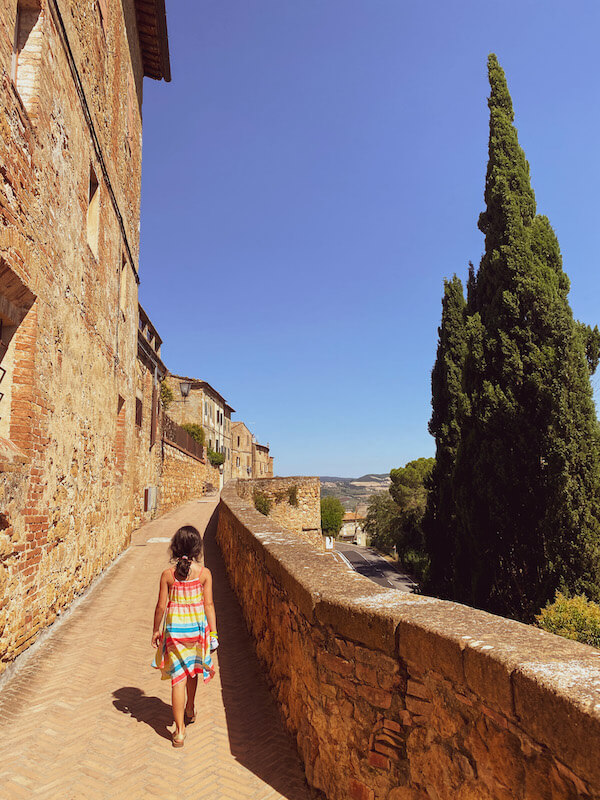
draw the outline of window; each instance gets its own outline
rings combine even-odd
[[[39,0],[19,0],[17,7],[13,55],[13,80],[23,103],[29,114],[34,111],[37,99],[39,71],[41,61],[43,37],[43,16]]]
[[[93,253],[96,258],[98,257],[99,217],[99,193],[99,185],[97,177],[93,167],[90,168],[88,202],[87,221],[87,238],[88,244]]]
[[[135,423],[138,428],[142,428],[143,414],[143,406],[142,399],[136,396],[136,406]]]
[[[237,445],[239,449],[240,443],[240,438],[238,435],[237,440]]]
[[[240,457],[238,457],[240,456],[236,457],[236,467],[240,467]]]

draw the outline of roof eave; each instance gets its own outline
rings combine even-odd
[[[165,0],[135,0],[138,32],[145,76],[157,80],[171,81],[171,74],[166,15]]]

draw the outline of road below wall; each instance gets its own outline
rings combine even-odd
[[[413,578],[407,574],[399,572],[373,549],[336,541],[334,554],[341,554],[347,559],[354,570],[383,587],[397,589],[402,591],[413,592],[417,585]]]

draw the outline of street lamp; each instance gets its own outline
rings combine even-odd
[[[191,388],[191,382],[187,381],[185,382],[180,382],[179,386],[181,394],[183,399],[187,398],[190,392]]]

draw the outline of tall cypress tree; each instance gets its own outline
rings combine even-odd
[[[512,103],[503,72],[494,54],[489,56],[488,69],[491,88],[489,154],[485,191],[486,210],[480,215],[479,226],[485,236],[485,249],[477,275],[470,275],[466,324],[467,353],[462,376],[464,395],[459,421],[460,434],[450,488],[456,514],[456,560],[454,596],[477,607],[528,620],[559,588],[584,592],[593,599],[600,598],[600,434],[592,396],[584,339],[573,318],[568,301],[569,280],[563,270],[559,245],[547,218],[536,214],[535,196],[530,185],[528,164],[517,140]]]
[[[443,597],[452,596],[456,562],[456,515],[453,497],[453,480],[457,449],[460,437],[459,415],[462,393],[462,376],[466,352],[466,332],[465,325],[466,305],[461,281],[455,274],[451,280],[445,280],[441,324],[438,330],[439,337],[436,360],[432,373],[432,415],[429,425],[429,430],[436,440],[436,452],[435,463],[428,486],[429,490],[423,526],[426,547],[430,560],[429,576],[425,590]]]

